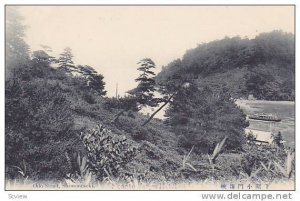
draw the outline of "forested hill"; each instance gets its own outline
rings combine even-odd
[[[156,79],[159,83],[165,81],[175,76],[180,76],[191,79],[195,79],[197,84],[201,87],[210,86],[213,90],[217,91],[222,88],[226,87],[230,92],[232,97],[237,98],[247,98],[251,93],[256,99],[273,100],[295,100],[295,95],[294,91],[295,87],[294,83],[295,79],[295,56],[294,35],[290,33],[285,33],[281,31],[274,31],[269,33],[262,33],[253,39],[241,38],[240,37],[226,38],[198,45],[196,48],[188,50],[185,54],[182,59],[178,59],[163,67],[162,71],[157,75]]]

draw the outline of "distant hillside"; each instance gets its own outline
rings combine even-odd
[[[246,98],[251,94],[258,99],[273,100],[295,100],[295,87],[294,83],[295,79],[295,58],[294,35],[289,33],[285,33],[281,31],[274,31],[269,33],[263,33],[252,39],[236,37],[213,41],[208,43],[201,44],[197,47],[186,52],[182,60],[178,59],[163,67],[163,70],[157,75],[156,79],[159,83],[165,81],[173,76],[178,75],[188,77],[195,79],[199,86],[203,87],[207,85],[211,86],[215,90],[226,87],[234,98]]]

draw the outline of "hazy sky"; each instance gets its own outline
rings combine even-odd
[[[40,44],[51,46],[53,52],[53,56],[57,56],[68,45],[73,51],[75,64],[81,64],[90,65],[105,77],[106,87],[109,96],[115,95],[116,82],[119,86],[119,92],[122,96],[128,90],[136,86],[134,79],[138,76],[137,63],[141,58],[150,57],[157,64],[157,72],[161,71],[161,66],[167,64],[177,58],[181,58],[187,49],[194,48],[198,44],[226,37],[238,36],[252,38],[262,32],[267,32],[277,29],[294,33],[294,6],[194,6],[190,7],[186,6],[149,6],[145,7],[141,6],[68,6],[25,6],[18,9],[25,18],[25,23],[28,27],[26,40],[33,51],[41,49]]]

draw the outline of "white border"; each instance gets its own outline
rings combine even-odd
[[[191,201],[195,200],[199,201],[203,192],[191,191],[187,192],[183,191],[137,191],[132,192],[126,191],[111,191],[107,192],[83,191],[78,192],[70,191],[59,192],[55,191],[31,192],[26,191],[18,192],[4,191],[4,157],[0,157],[0,192],[1,190],[0,199],[3,200],[9,200],[8,194],[24,194],[28,196],[28,200],[46,201],[61,200],[81,200],[113,200],[130,201],[141,200],[145,201],[162,200],[186,200]],[[1,135],[0,139],[1,147],[0,156],[4,156],[4,110],[5,106],[4,101],[4,93],[5,95],[4,86],[4,39],[4,5],[7,4],[250,4],[296,4],[296,22],[300,22],[298,13],[300,4],[295,0],[210,0],[201,1],[191,0],[130,0],[88,0],[84,1],[82,0],[78,1],[70,0],[49,0],[45,1],[37,0],[2,0],[1,3],[0,15],[1,21],[1,32],[0,30],[1,38],[0,59],[2,66],[2,72],[0,75],[0,81],[1,85],[0,90],[1,119],[0,124]],[[296,143],[298,146],[300,138],[297,134],[299,122],[299,108],[298,110],[300,83],[297,79],[299,76],[299,70],[297,70],[299,54],[298,47],[299,47],[298,32],[298,27],[296,24]],[[300,187],[299,183],[300,179],[299,164],[297,161],[300,161],[300,154],[296,145],[296,185],[297,191],[293,195],[293,200],[300,200]],[[256,192],[248,192],[252,194]],[[204,193],[210,192],[209,190]]]

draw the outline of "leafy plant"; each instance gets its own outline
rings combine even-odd
[[[121,138],[117,136],[112,134],[111,131],[105,128],[101,125],[98,125],[96,129],[84,133],[82,132],[80,136],[86,149],[88,158],[87,162],[91,170],[96,176],[98,180],[102,181],[106,178],[119,177],[122,171],[122,170],[126,169],[126,165],[136,156],[137,151],[136,147],[130,145],[125,137]]]

